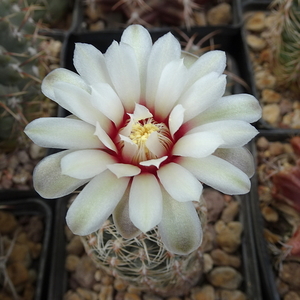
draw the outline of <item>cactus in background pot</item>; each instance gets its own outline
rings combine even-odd
[[[91,30],[98,30],[104,27],[109,28],[118,28],[122,23],[131,24],[140,24],[147,27],[156,27],[173,26],[189,28],[193,26],[218,25],[229,24],[232,20],[232,11],[231,6],[228,1],[188,0],[110,0],[104,1],[86,0],[84,2],[86,9],[86,14],[89,18],[87,25]],[[209,10],[217,6],[221,6],[218,9],[218,16],[216,19],[216,10],[211,10],[210,17],[205,16]]]
[[[63,20],[66,15],[66,14],[71,7],[74,1],[68,0],[27,0],[28,6],[29,4],[32,8],[34,6],[35,7],[33,15],[33,19],[37,22],[41,20],[46,23],[52,25],[56,25],[59,21]]]
[[[299,77],[300,68],[300,0],[274,0],[272,5],[275,9],[273,13],[274,18],[273,23],[275,27],[273,34],[272,41],[274,57],[274,71],[278,79],[279,84],[286,88],[292,89],[292,90],[300,95],[300,75]]]
[[[46,75],[49,71],[45,65],[49,57],[43,49],[45,43],[51,43],[44,38],[37,35],[37,26],[31,17],[32,6],[19,5],[17,1],[3,0],[0,4],[0,108],[0,125],[1,129],[0,138],[0,144],[2,149],[6,151],[10,150],[25,142],[23,131],[24,126],[30,121],[41,116],[46,116],[50,114],[54,107],[40,91],[41,78]]]

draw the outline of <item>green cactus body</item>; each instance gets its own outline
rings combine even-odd
[[[118,232],[111,217],[105,223],[98,231],[88,236],[82,238],[87,254],[94,260],[96,264],[108,274],[121,279],[130,284],[139,288],[141,291],[154,293],[164,297],[184,295],[198,282],[203,272],[203,264],[202,253],[200,249],[193,252],[186,256],[173,254],[167,251],[161,241],[156,228],[146,233],[142,233],[137,237],[130,239],[123,238]],[[202,202],[195,205],[203,225],[206,221],[206,209]]]
[[[42,116],[51,114],[50,110],[53,110],[53,104],[46,106],[50,102],[40,91],[42,67],[42,60],[43,52],[39,50],[40,44],[43,39],[37,35],[37,25],[30,16],[28,6],[21,6],[17,1],[7,0],[0,1],[0,110],[0,126],[1,130],[0,137],[0,145],[2,150],[9,151],[25,142],[25,136],[23,133],[23,128],[29,121]]]
[[[70,7],[73,1],[67,0],[27,0],[27,4],[30,5],[34,5],[35,9],[32,16],[35,21],[43,20],[43,22],[44,22],[51,25],[63,19]]]
[[[300,0],[275,0],[272,5],[277,8],[274,12],[274,24],[278,24],[274,32],[273,43],[275,63],[274,66],[275,67],[274,72],[278,78],[278,81],[281,86],[291,89],[300,96],[300,19]]]

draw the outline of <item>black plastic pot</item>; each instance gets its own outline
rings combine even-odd
[[[40,198],[32,191],[1,191],[0,194],[1,199],[0,202],[0,209],[5,211],[9,211],[17,217],[28,216],[37,216],[41,217],[43,221],[44,231],[42,243],[42,249],[39,257],[34,263],[34,268],[37,272],[37,276],[35,284],[35,293],[34,300],[41,300],[45,299],[47,293],[48,285],[48,277],[49,275],[48,268],[50,264],[49,260],[51,231],[52,223],[52,212],[49,206]]]
[[[201,39],[219,29],[220,32],[213,37],[215,48],[226,51],[228,55],[234,59],[236,69],[234,73],[238,75],[248,84],[248,88],[235,83],[232,93],[236,93],[251,92],[250,85],[251,74],[249,72],[249,67],[245,62],[247,59],[246,54],[243,50],[245,46],[243,40],[240,28],[224,28],[220,27],[216,28],[202,27],[204,28],[193,28],[189,31],[183,30],[184,33],[191,37],[193,34],[197,34],[196,43]],[[240,219],[244,226],[244,230],[242,242],[242,272],[244,276],[244,290],[249,300],[259,300],[263,299],[261,295],[260,277],[257,266],[258,266],[255,250],[254,239],[252,229],[253,225],[252,220],[249,214],[250,208],[250,202],[242,196],[241,201]],[[64,235],[65,217],[67,209],[68,198],[58,199],[55,215],[55,220],[53,254],[53,260],[49,285],[48,299],[62,299],[67,287],[67,273],[64,268],[66,256],[66,239]],[[75,32],[71,33],[68,38],[63,56],[63,66],[70,70],[75,71],[73,64],[73,55],[76,42],[87,43],[92,44],[104,53],[114,39],[119,41],[123,31],[106,31],[104,32],[87,32],[83,33]],[[149,31],[154,42],[161,36],[169,32],[169,29],[154,29]],[[182,36],[173,28],[172,33],[182,42]],[[65,116],[69,113],[62,108],[59,113],[60,117]],[[202,45],[205,47],[211,45],[209,40]]]
[[[265,222],[262,215],[259,204],[258,185],[258,180],[257,174],[252,177],[252,187],[250,192],[247,196],[249,205],[249,210],[252,217],[252,223],[255,243],[260,276],[261,282],[261,288],[264,300],[280,300],[280,296],[276,285],[275,276],[275,272],[271,262],[271,258],[268,249],[267,242],[265,239],[264,234]],[[259,137],[265,137],[269,141],[273,142],[276,141],[283,142],[287,141],[295,135],[295,134],[288,133],[284,130],[264,130],[266,131],[261,131],[257,138],[252,141],[251,146],[251,150],[256,160],[257,154],[256,142]],[[298,131],[298,135],[300,135],[300,131]]]

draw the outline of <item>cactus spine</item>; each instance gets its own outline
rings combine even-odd
[[[278,81],[281,86],[291,89],[299,95],[300,95],[300,22],[300,0],[273,0],[272,6],[277,9],[273,12],[274,16],[274,22],[275,28],[273,32],[273,39],[274,67],[274,72],[278,78]]]

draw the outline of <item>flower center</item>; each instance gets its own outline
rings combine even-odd
[[[155,121],[152,117],[149,118],[141,119],[133,123],[133,124],[129,122],[124,128],[126,132],[125,128],[129,129],[129,135],[127,132],[126,136],[137,146],[132,148],[128,142],[121,140],[120,143],[120,147],[124,158],[129,162],[135,164],[145,161],[159,158],[166,155],[168,151],[171,147],[173,143],[168,127],[163,123],[159,123]]]
[[[131,134],[130,135],[130,139],[136,144],[140,147],[145,145],[145,144],[149,137],[151,133],[155,131],[159,131],[159,128],[155,125],[151,123],[148,123],[143,125],[138,122],[132,126]]]

